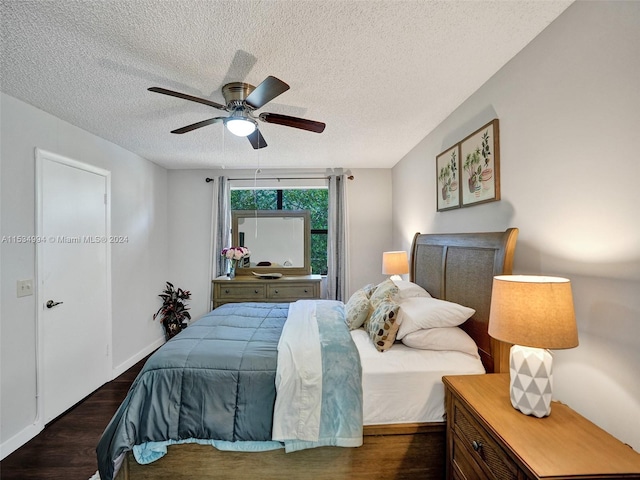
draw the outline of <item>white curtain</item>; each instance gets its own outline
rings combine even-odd
[[[225,260],[220,253],[222,249],[231,246],[231,220],[230,197],[230,186],[228,178],[224,176],[220,176],[215,179],[214,186],[213,200],[212,237],[213,277],[217,277],[225,274],[227,266]]]
[[[349,266],[347,250],[349,244],[348,240],[347,197],[346,191],[347,177],[343,175],[330,175],[329,179],[328,242],[328,262],[327,285],[327,295],[329,299],[341,300],[346,302],[349,289],[348,281],[349,277]]]

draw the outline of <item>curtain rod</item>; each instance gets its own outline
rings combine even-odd
[[[257,179],[251,178],[229,178],[228,181],[235,181],[246,180],[250,181],[261,180],[278,180],[276,181],[285,180],[309,180],[328,179],[328,176],[322,176],[318,177],[261,177]],[[209,183],[215,180],[212,178],[208,177],[204,180]],[[354,180],[355,177],[352,174],[346,177],[350,180]]]

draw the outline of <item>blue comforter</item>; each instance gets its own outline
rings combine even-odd
[[[274,447],[271,439],[274,407],[276,395],[275,378],[277,367],[277,347],[289,308],[288,304],[243,303],[225,305],[214,310],[190,326],[151,356],[133,384],[126,398],[105,430],[97,448],[99,470],[102,480],[112,480],[123,460],[125,454],[135,446],[160,445],[188,442],[223,444],[224,448],[251,451]],[[348,389],[351,396],[345,403],[350,406],[345,413],[352,423],[361,425],[362,407],[360,366],[359,357],[343,319],[344,328],[336,324],[335,314],[325,322],[318,317],[324,367],[329,364],[343,383],[345,367],[352,371],[353,388]],[[334,397],[341,388],[329,384],[333,374],[327,370],[323,388],[323,423],[330,425],[335,412],[341,410],[337,404],[328,409],[325,397]],[[341,330],[340,349],[331,348],[322,337],[334,337]],[[336,312],[334,301],[328,310]],[[345,313],[340,305],[340,318]]]

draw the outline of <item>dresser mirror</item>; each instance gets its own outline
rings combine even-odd
[[[244,246],[250,250],[251,256],[240,261],[236,271],[237,275],[252,275],[253,272],[261,274],[266,273],[280,273],[284,275],[307,275],[311,273],[310,252],[310,213],[306,210],[287,211],[279,210],[232,210],[232,241],[234,246]]]

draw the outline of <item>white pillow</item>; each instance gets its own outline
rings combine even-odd
[[[402,340],[404,344],[412,348],[427,350],[450,351],[459,351],[473,356],[479,358],[477,346],[471,337],[459,327],[440,327],[438,328],[424,329],[416,331],[406,335]]]
[[[408,298],[417,297],[432,297],[425,289],[418,285],[412,282],[403,280],[393,280],[393,282],[398,288],[398,292],[394,298],[398,302]]]
[[[475,310],[455,303],[428,297],[414,297],[403,300],[400,304],[400,308],[398,316],[398,320],[400,327],[397,335],[397,339],[401,339],[408,334],[423,329],[442,327],[454,327],[462,324],[475,313]]]

